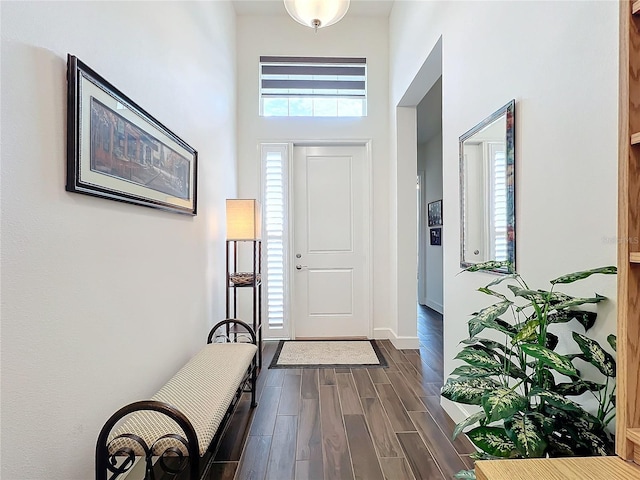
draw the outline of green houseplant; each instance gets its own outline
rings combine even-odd
[[[600,295],[585,298],[573,297],[557,291],[559,285],[572,283],[597,274],[616,274],[616,267],[610,266],[565,275],[552,280],[550,290],[532,290],[517,272],[499,277],[478,291],[497,298],[498,302],[474,314],[468,322],[469,338],[461,342],[464,346],[455,358],[465,363],[454,370],[442,389],[443,396],[457,403],[480,406],[481,410],[456,425],[453,438],[469,428],[465,433],[480,451],[473,455],[477,459],[613,455],[614,439],[607,427],[615,416],[615,359],[602,346],[585,334],[595,323],[598,313],[580,309],[582,305],[598,303],[606,299]],[[571,333],[577,353],[563,354],[555,352],[559,339],[552,331],[562,322],[576,328]],[[597,401],[597,412],[589,413],[572,398],[588,392]],[[599,370],[602,381],[585,380],[578,368],[581,362],[587,362]],[[500,262],[487,262],[469,267],[466,271],[487,271],[506,265]],[[457,473],[456,478],[476,478],[473,469]],[[495,290],[495,286],[503,282],[507,285],[509,297]],[[616,338],[611,334],[607,339],[612,349],[616,350]],[[500,318],[510,313],[511,322]]]

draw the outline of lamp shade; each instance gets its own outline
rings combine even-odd
[[[226,199],[226,214],[227,236],[227,240],[257,240],[261,238],[261,214],[260,203],[254,199]]]
[[[303,25],[316,29],[326,27],[334,24],[341,20],[347,12],[350,4],[350,0],[284,0],[284,4],[287,11],[292,18]]]

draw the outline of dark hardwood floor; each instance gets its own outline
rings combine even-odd
[[[451,479],[458,470],[472,467],[473,461],[467,456],[475,450],[465,437],[450,441],[454,423],[439,405],[439,390],[443,382],[442,359],[442,316],[430,309],[419,307],[418,334],[421,348],[413,350],[397,350],[390,341],[379,341],[390,368],[270,370],[266,367],[271,361],[277,342],[266,342],[264,350],[264,367],[258,378],[259,406],[253,410],[249,408],[249,398],[242,399],[223,438],[207,479],[242,480],[252,479],[263,480],[348,480]]]

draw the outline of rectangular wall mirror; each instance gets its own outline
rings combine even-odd
[[[460,158],[461,242],[461,266],[465,268],[475,264],[489,261],[508,262],[515,271],[515,101],[514,99],[460,137],[459,142]],[[509,271],[508,266],[502,266],[493,270],[503,274]]]

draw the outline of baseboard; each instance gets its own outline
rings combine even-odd
[[[373,334],[373,339],[386,339],[390,340],[397,349],[415,349],[419,348],[419,341],[417,336],[398,336],[392,329],[388,328],[375,328]]]
[[[443,305],[434,301],[427,299],[425,305],[430,308],[441,314],[444,314],[444,310]]]

